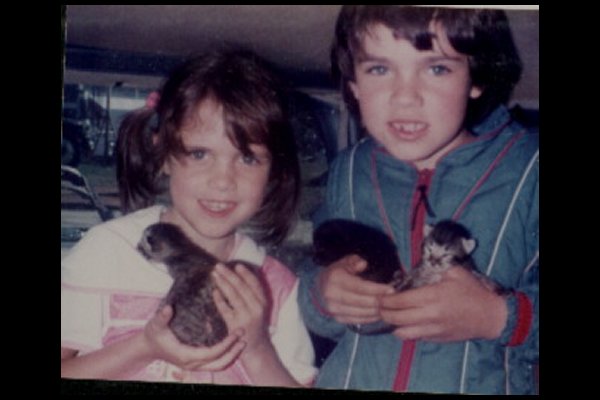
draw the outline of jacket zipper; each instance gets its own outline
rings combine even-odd
[[[432,217],[436,216],[428,200],[427,195],[433,173],[433,171],[425,169],[419,172],[418,179],[415,192],[413,196],[411,224],[411,268],[415,267],[419,261],[421,244],[423,237],[423,229],[426,213]],[[414,340],[407,340],[403,342],[393,387],[393,391],[405,392],[408,387],[411,369],[417,342]]]

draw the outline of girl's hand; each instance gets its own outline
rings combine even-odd
[[[442,342],[456,341],[480,338],[493,339],[499,337],[506,323],[507,315],[507,309],[504,297],[498,295],[484,285],[472,274],[466,269],[459,267],[453,267],[445,273],[442,280],[438,283],[382,297],[380,302],[382,320],[398,326],[393,334],[403,339],[421,339]]]
[[[326,311],[333,316],[336,321],[345,324],[364,324],[374,322],[381,319],[378,306],[378,297],[395,291],[388,285],[380,284],[367,281],[357,276],[362,271],[367,267],[367,262],[357,255],[349,255],[335,262],[322,271],[318,277],[318,287],[325,304]]]
[[[262,285],[257,276],[240,263],[232,270],[218,263],[213,274],[219,290],[214,290],[214,298],[218,309],[225,320],[230,331],[243,329],[244,333],[243,339],[246,344],[246,349],[243,355],[259,349],[270,348],[271,344],[268,328],[268,319],[269,303]]]
[[[186,370],[218,371],[227,367],[237,358],[244,348],[244,343],[239,340],[244,331],[235,331],[220,342],[211,347],[195,347],[182,344],[168,327],[168,323],[172,317],[173,311],[171,306],[165,306],[157,312],[155,316],[146,324],[144,331],[144,338],[152,359],[161,359]]]
[[[241,264],[236,265],[233,271],[220,264],[217,265],[213,273],[218,289],[214,291],[213,296],[218,309],[224,318],[229,329],[244,329],[242,340],[246,341],[246,346],[239,359],[243,364],[253,384],[261,386],[300,386],[283,364],[271,340],[269,329],[270,303],[262,284],[257,276]]]

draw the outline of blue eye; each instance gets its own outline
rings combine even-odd
[[[255,155],[251,154],[246,154],[248,155],[243,155],[241,159],[242,162],[247,165],[254,165],[259,163],[259,160]]]
[[[451,72],[450,68],[444,65],[433,65],[429,67],[429,71],[434,75],[438,76],[447,74]]]
[[[187,151],[187,154],[191,157],[196,160],[200,160],[204,159],[206,155],[206,150],[196,149],[195,150],[191,150]]]
[[[387,74],[388,69],[386,66],[380,65],[375,65],[366,69],[366,73],[368,74],[375,75],[384,75],[386,72]]]

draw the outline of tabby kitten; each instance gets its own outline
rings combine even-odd
[[[443,220],[433,226],[425,225],[424,231],[425,237],[423,241],[421,259],[419,263],[408,275],[406,279],[394,287],[398,291],[421,287],[425,285],[432,284],[440,281],[444,272],[454,266],[461,266],[467,269],[473,274],[485,285],[499,294],[506,292],[501,286],[479,272],[476,267],[471,255],[476,246],[476,241],[471,236],[468,230],[461,224],[451,220]]]
[[[213,280],[211,273],[219,260],[215,257],[191,241],[178,226],[167,223],[156,223],[146,228],[138,245],[138,250],[150,261],[166,263],[169,274],[173,277],[174,281],[163,302],[172,306],[174,314],[169,324],[171,330],[182,343],[193,346],[211,346],[219,342],[227,336],[228,329],[214,302],[212,293],[217,287]],[[231,268],[238,263],[249,264],[237,261],[231,261],[223,264]]]

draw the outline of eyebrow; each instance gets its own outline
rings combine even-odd
[[[440,55],[431,55],[433,56],[428,56],[422,59],[425,63],[448,62],[453,62],[460,63],[467,62],[467,59],[465,59],[460,56],[452,57],[454,56]],[[356,64],[371,63],[389,63],[390,59],[386,57],[372,55],[364,52],[356,57]]]
[[[379,62],[384,63],[389,61],[386,57],[380,57],[372,55],[369,54],[363,51],[364,52],[362,52],[356,56],[356,62],[360,64],[360,63],[373,62]]]

